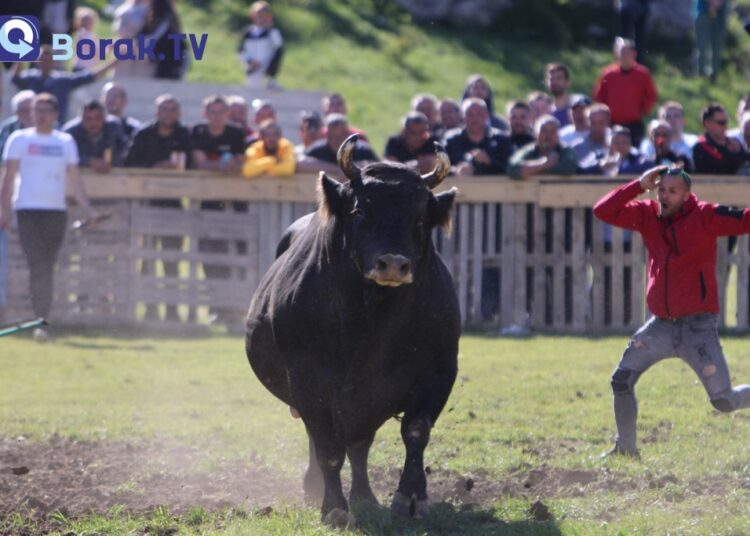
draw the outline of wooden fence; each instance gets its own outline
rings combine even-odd
[[[93,227],[69,231],[59,258],[52,321],[76,325],[123,325],[139,323],[156,310],[158,318],[149,320],[165,326],[206,324],[217,315],[220,321],[240,323],[257,283],[273,260],[276,244],[286,226],[314,208],[314,176],[252,180],[190,172],[180,173],[150,170],[120,170],[109,175],[84,175],[88,191],[102,211],[112,212],[112,218]],[[619,183],[610,179],[549,179],[519,182],[500,177],[448,180],[445,187],[458,186],[459,194],[452,236],[436,231],[434,241],[455,279],[464,324],[509,329],[530,329],[541,332],[598,333],[631,331],[644,321],[645,251],[639,235],[608,228],[592,216],[590,208],[602,194]],[[750,241],[743,235],[730,253],[726,238],[719,241],[718,275],[724,326],[746,331],[750,326]],[[9,301],[0,311],[6,320],[29,317],[28,271],[13,227],[8,231]],[[750,184],[747,180],[700,177],[695,180],[695,191],[702,199],[729,204],[750,204]],[[181,199],[181,208],[153,206],[148,199]],[[223,210],[207,210],[201,203],[231,199]],[[180,319],[166,317],[167,305],[175,306]],[[81,213],[71,206],[70,221]]]

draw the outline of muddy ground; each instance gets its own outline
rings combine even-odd
[[[290,478],[252,459],[209,462],[213,458],[204,446],[167,445],[156,442],[89,442],[58,438],[45,443],[34,443],[22,438],[0,438],[0,519],[13,512],[31,516],[43,524],[53,512],[60,512],[69,518],[94,512],[104,514],[117,504],[134,513],[145,513],[165,504],[171,513],[184,513],[197,506],[210,510],[229,508],[252,511],[283,503],[302,504],[301,478]],[[535,467],[521,467],[501,480],[482,474],[461,475],[428,469],[428,488],[432,502],[468,507],[482,507],[504,497],[525,497],[530,501],[565,496],[583,496],[609,491],[634,491],[680,483],[673,475],[637,478],[614,474],[605,467],[595,470],[564,470],[541,464]],[[736,487],[750,488],[750,482],[722,478],[712,482],[685,482],[688,493],[721,495]],[[374,490],[381,499],[390,496],[398,481],[399,469],[395,467],[387,470],[377,469],[370,471]]]

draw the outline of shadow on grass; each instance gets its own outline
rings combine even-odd
[[[382,507],[375,508],[371,506],[353,505],[352,509],[356,520],[356,531],[372,536],[387,535],[411,536],[424,535],[454,535],[458,534],[477,535],[491,535],[516,534],[554,536],[562,534],[557,522],[550,517],[543,521],[537,521],[531,518],[526,520],[505,521],[499,517],[496,511],[473,504],[467,504],[456,506],[448,502],[432,503],[429,518],[422,519],[393,518],[389,509]]]

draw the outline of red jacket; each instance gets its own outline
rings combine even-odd
[[[649,69],[639,64],[626,71],[621,69],[616,63],[604,68],[595,86],[593,96],[595,101],[606,104],[610,108],[612,124],[625,124],[638,122],[648,115],[659,97]]]
[[[668,219],[659,218],[659,203],[654,200],[634,200],[643,191],[637,179],[612,191],[598,201],[593,210],[598,218],[612,225],[640,232],[648,251],[648,271],[647,304],[649,310],[655,315],[662,318],[677,318],[696,313],[706,312],[719,313],[716,271],[717,236],[742,234],[750,232],[750,209],[741,210],[700,201],[692,192],[680,211]]]

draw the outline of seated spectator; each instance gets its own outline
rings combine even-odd
[[[125,166],[168,169],[183,169],[191,163],[190,136],[188,129],[180,124],[181,109],[179,101],[171,94],[162,94],[155,100],[156,112],[156,119],[137,132],[125,160]],[[145,239],[155,249],[174,251],[182,251],[183,241],[182,236],[168,235],[153,235]],[[181,199],[155,199],[148,202],[149,206],[182,210]],[[175,279],[178,275],[178,266],[176,261],[163,261],[164,276]],[[166,321],[180,321],[176,305],[166,304]],[[141,271],[143,275],[155,275],[155,267],[152,261],[144,260]],[[147,305],[145,319],[157,317],[157,304],[151,303]]]
[[[587,95],[577,94],[571,97],[571,104],[569,110],[569,114],[570,120],[568,125],[561,128],[559,133],[561,144],[565,146],[572,146],[585,138],[589,132],[589,124],[586,109],[593,103]]]
[[[414,96],[411,100],[411,110],[422,113],[428,120],[430,133],[438,139],[443,131],[443,129],[440,120],[440,114],[438,108],[438,103],[437,99],[434,95],[426,93],[421,93]]]
[[[750,111],[746,111],[742,116],[740,120],[739,127],[739,140],[746,151],[750,150]]]
[[[693,148],[693,160],[696,173],[727,175],[736,174],[742,165],[750,159],[750,153],[744,151],[739,141],[727,136],[728,115],[725,108],[721,104],[711,103],[702,111],[702,121],[705,131]]]
[[[11,101],[11,108],[14,114],[0,123],[0,164],[2,161],[2,156],[5,145],[10,135],[17,130],[32,127],[33,123],[32,110],[35,93],[30,90],[23,90],[15,94]]]
[[[510,140],[513,146],[514,152],[524,146],[535,141],[532,125],[530,105],[523,101],[511,101],[506,108],[506,115],[510,124]]]
[[[445,140],[447,151],[455,174],[460,176],[471,175],[502,175],[506,173],[507,164],[512,152],[512,145],[508,136],[497,129],[488,126],[489,114],[485,101],[479,98],[473,97],[463,100],[462,109],[465,120],[465,127],[460,130],[454,130]]]
[[[735,138],[742,143],[743,139],[742,128],[741,130],[742,117],[745,112],[750,110],[750,95],[744,95],[739,98],[736,113],[736,118],[738,127],[734,128],[728,130],[727,135]]]
[[[340,146],[351,135],[346,117],[340,114],[330,114],[325,118],[326,128],[326,138],[313,143],[305,152],[298,162],[297,171],[301,173],[316,173],[320,171],[340,176],[341,172],[337,162],[337,153]],[[360,163],[378,161],[378,157],[368,145],[358,138],[353,154],[353,160]]]
[[[76,143],[79,155],[79,166],[84,167],[89,167],[98,173],[108,173],[113,166],[122,166],[124,161],[127,148],[127,139],[117,119],[107,115],[103,105],[97,100],[89,100],[82,108],[81,117],[72,120],[65,124],[63,130],[72,136]]]
[[[550,114],[537,119],[534,125],[534,131],[536,135],[536,142],[525,146],[515,152],[511,158],[508,173],[513,179],[524,179],[537,175],[573,175],[576,171],[576,160],[573,151],[569,148],[562,146],[559,141],[559,121]]]
[[[462,95],[462,102],[468,98],[478,98],[484,101],[486,105],[488,116],[488,126],[503,131],[508,131],[508,123],[503,119],[495,114],[494,99],[492,90],[487,80],[481,74],[474,74],[469,77]]]
[[[190,136],[188,129],[180,124],[181,109],[179,101],[173,96],[169,94],[160,95],[155,101],[156,111],[156,119],[137,132],[125,160],[125,165],[129,167],[137,167],[171,169],[177,169],[189,167],[191,163]]]
[[[276,109],[271,101],[266,99],[255,99],[252,101],[253,121],[256,129],[259,128],[260,124],[268,120],[277,121],[277,116]]]
[[[254,142],[257,141],[258,137],[254,129],[249,125],[248,116],[248,104],[244,97],[237,95],[232,95],[225,98],[229,108],[229,121],[242,129],[245,135],[244,140],[246,147]]]
[[[67,113],[70,94],[74,89],[94,82],[97,78],[101,77],[117,63],[116,59],[100,65],[93,71],[86,70],[73,73],[57,70],[54,67],[53,51],[51,45],[41,45],[39,60],[35,63],[35,67],[25,71],[21,71],[22,61],[16,64],[12,79],[12,83],[20,90],[28,89],[37,93],[48,92],[57,98],[59,105],[59,116],[58,120],[62,125],[67,119]]]
[[[627,127],[618,126],[612,127],[610,146],[610,159],[615,161],[611,171],[605,168],[602,170],[604,174],[611,174],[623,176],[634,176],[639,175],[644,171],[653,167],[653,162],[649,160],[645,160],[640,154],[637,149],[632,146],[631,133]]]
[[[549,63],[545,69],[545,83],[547,88],[553,99],[552,115],[559,121],[561,128],[570,124],[569,112],[571,103],[571,95],[569,94],[570,80],[570,73],[568,67],[561,63]]]
[[[192,131],[191,140],[193,167],[200,169],[228,172],[239,172],[244,162],[245,134],[240,127],[229,123],[229,107],[225,99],[221,96],[210,96],[203,100],[203,114],[206,122],[195,125]]]
[[[539,91],[535,91],[527,94],[527,102],[531,109],[531,116],[533,123],[540,117],[552,114],[553,108],[553,99],[549,94]]]
[[[128,99],[127,92],[123,85],[115,82],[107,82],[103,87],[101,93],[101,100],[104,104],[107,113],[117,119],[124,134],[127,140],[128,144],[132,142],[136,132],[142,127],[141,122],[132,117],[125,115],[125,109],[128,103]]]
[[[460,104],[456,100],[449,98],[443,98],[439,104],[440,121],[443,130],[442,135],[444,137],[446,133],[454,129],[461,128],[463,127],[463,117]]]
[[[249,86],[255,88],[260,87],[263,77],[267,77],[266,87],[270,89],[281,89],[276,80],[284,50],[281,32],[273,24],[273,17],[269,3],[264,1],[256,1],[250,5],[250,18],[252,23],[243,35],[238,50],[240,57],[244,64],[247,82]]]
[[[414,166],[422,173],[428,173],[435,166],[435,150],[434,145],[437,140],[430,132],[430,124],[428,118],[421,112],[411,111],[403,120],[403,126],[400,134],[392,136],[387,141],[384,153],[384,159]]]
[[[692,159],[682,154],[677,154],[670,145],[672,138],[672,127],[667,121],[659,120],[652,120],[649,124],[649,133],[650,145],[654,151],[654,155],[651,160],[652,166],[677,164],[681,165],[686,172],[693,173],[693,168]]]
[[[318,113],[314,112],[302,112],[300,120],[299,135],[301,142],[295,148],[295,153],[298,159],[309,147],[316,142],[325,138],[323,131],[323,122],[321,117]]]
[[[684,132],[685,123],[683,106],[675,101],[669,101],[660,106],[658,113],[658,119],[669,123],[671,127],[671,133],[670,148],[675,154],[683,156],[688,159],[692,159],[693,147],[697,141],[698,136]],[[641,146],[641,153],[648,158],[654,159],[654,148],[650,140],[644,140]]]
[[[267,120],[260,126],[260,140],[251,145],[245,152],[245,161],[241,172],[246,177],[255,177],[262,174],[268,174],[274,176],[289,176],[295,174],[296,162],[294,146],[289,140],[282,137],[281,127],[271,120]]]
[[[607,155],[609,151],[610,135],[610,113],[607,106],[599,103],[595,103],[587,108],[586,113],[589,124],[589,132],[583,139],[572,146],[580,168],[589,168],[596,165],[596,163]]]
[[[331,94],[324,96],[321,102],[322,108],[322,115],[324,119],[331,114],[339,114],[347,117],[348,111],[347,104],[345,98],[339,93],[331,93]],[[368,139],[366,133],[362,130],[349,124],[348,130],[350,136],[351,135],[356,133],[360,136],[359,140],[367,143]],[[325,135],[325,125],[322,133]]]

